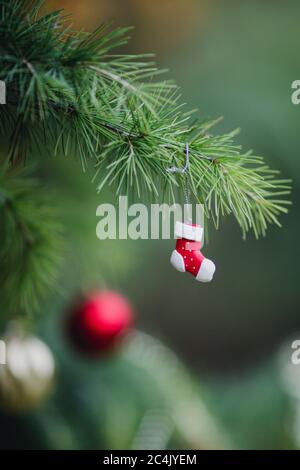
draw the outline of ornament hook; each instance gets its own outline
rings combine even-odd
[[[186,143],[186,157],[184,166],[180,168],[181,167],[176,167],[174,166],[169,168],[168,167],[166,171],[170,173],[179,173],[184,174],[188,172],[189,168],[189,145],[190,144]]]

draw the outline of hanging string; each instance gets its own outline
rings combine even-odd
[[[188,214],[188,219],[191,220],[191,212],[190,210],[191,200],[190,181],[189,176],[190,178],[189,171],[189,145],[187,142],[186,147],[186,157],[184,166],[180,168],[181,167],[176,167],[174,166],[169,168],[168,167],[166,171],[170,173],[178,173],[183,174],[184,178],[184,197],[185,205],[187,206]]]

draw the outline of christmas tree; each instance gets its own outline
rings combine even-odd
[[[89,332],[82,342],[83,324],[81,318],[92,301],[95,309],[101,309],[91,293],[113,284],[115,265],[122,265],[124,278],[131,262],[130,255],[110,242],[102,249],[96,238],[93,218],[95,202],[126,194],[134,201],[173,201],[186,190],[186,178],[167,169],[184,167],[187,143],[189,150],[189,184],[192,200],[203,205],[207,225],[219,229],[222,217],[234,216],[244,238],[252,231],[256,238],[265,235],[269,225],[280,225],[280,215],[287,212],[290,183],[267,166],[262,157],[243,151],[235,141],[236,132],[218,135],[213,130],[218,121],[204,121],[184,106],[179,89],[175,83],[167,79],[148,55],[130,55],[119,52],[128,39],[129,30],[103,25],[91,33],[74,31],[61,10],[42,15],[38,1],[2,0],[0,12],[0,79],[5,85],[5,104],[0,106],[1,120],[0,224],[1,333],[7,345],[7,358],[13,354],[15,359],[0,368],[0,397],[8,439],[12,428],[31,429],[27,445],[45,448],[170,448],[178,446],[189,448],[227,447],[231,445],[210,413],[197,386],[173,353],[159,341],[136,330],[130,332],[114,352],[95,361],[88,356],[94,339]],[[78,331],[88,360],[73,355],[66,338],[56,342],[60,324],[67,329],[72,341],[78,344]],[[131,307],[122,303],[122,319],[117,318],[116,335],[132,327]],[[54,361],[57,371],[55,391],[41,408],[34,409],[52,388]],[[59,317],[68,311],[77,313],[75,329]],[[36,334],[43,336],[52,347],[52,353],[36,338]],[[18,368],[16,373],[7,373],[7,366]],[[120,420],[126,424],[112,435]],[[109,297],[111,304],[127,301]],[[42,359],[40,364],[31,358],[38,355]],[[33,410],[25,419],[21,412]],[[26,446],[23,441],[14,445]]]

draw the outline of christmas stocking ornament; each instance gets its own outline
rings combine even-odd
[[[203,235],[203,230],[199,225],[188,223],[176,222],[175,227],[175,236],[177,237],[176,248],[172,253],[170,261],[174,268],[181,272],[189,272],[195,277],[197,281],[204,282],[209,282],[212,280],[215,270],[215,264],[204,256],[200,250],[203,247],[201,242]]]
[[[189,272],[195,277],[197,281],[204,282],[210,282],[212,279],[216,268],[214,263],[203,255],[200,250],[202,248],[203,230],[200,226],[192,223],[190,207],[189,160],[189,145],[186,143],[186,158],[184,167],[181,168],[175,167],[168,168],[167,171],[173,173],[181,173],[185,178],[184,192],[185,194],[185,201],[189,214],[185,223],[177,221],[175,225],[175,236],[177,237],[176,248],[172,253],[170,261],[173,266],[180,272]]]

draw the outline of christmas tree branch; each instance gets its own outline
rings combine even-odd
[[[277,174],[265,165],[262,158],[243,152],[233,141],[234,133],[218,136],[211,135],[209,131],[213,124],[192,121],[192,113],[184,113],[177,87],[171,82],[158,80],[159,71],[147,56],[113,55],[110,51],[126,43],[127,29],[110,30],[104,25],[92,33],[72,32],[60,12],[40,16],[37,1],[2,0],[0,23],[0,79],[5,80],[7,87],[7,105],[0,108],[2,122],[0,131],[4,140],[8,135],[9,155],[11,163],[26,159],[26,154],[36,148],[47,148],[51,153],[79,155],[83,168],[90,164],[95,165],[99,191],[106,185],[112,185],[117,194],[132,192],[138,196],[147,193],[157,196],[162,192],[174,198],[174,191],[183,186],[183,178],[165,171],[169,165],[182,165],[186,142],[190,144],[190,169],[193,194],[204,205],[207,216],[212,219],[217,227],[222,216],[233,214],[245,235],[250,229],[258,236],[265,233],[269,223],[279,224],[279,215],[287,211],[289,189],[289,181],[277,179]]]
[[[40,300],[57,277],[57,269],[59,264],[61,247],[60,230],[54,212],[49,206],[36,182],[19,174],[1,170],[0,177],[0,262],[1,268],[0,272],[1,294],[0,303],[2,307],[1,323],[14,315],[29,314],[37,310]]]

